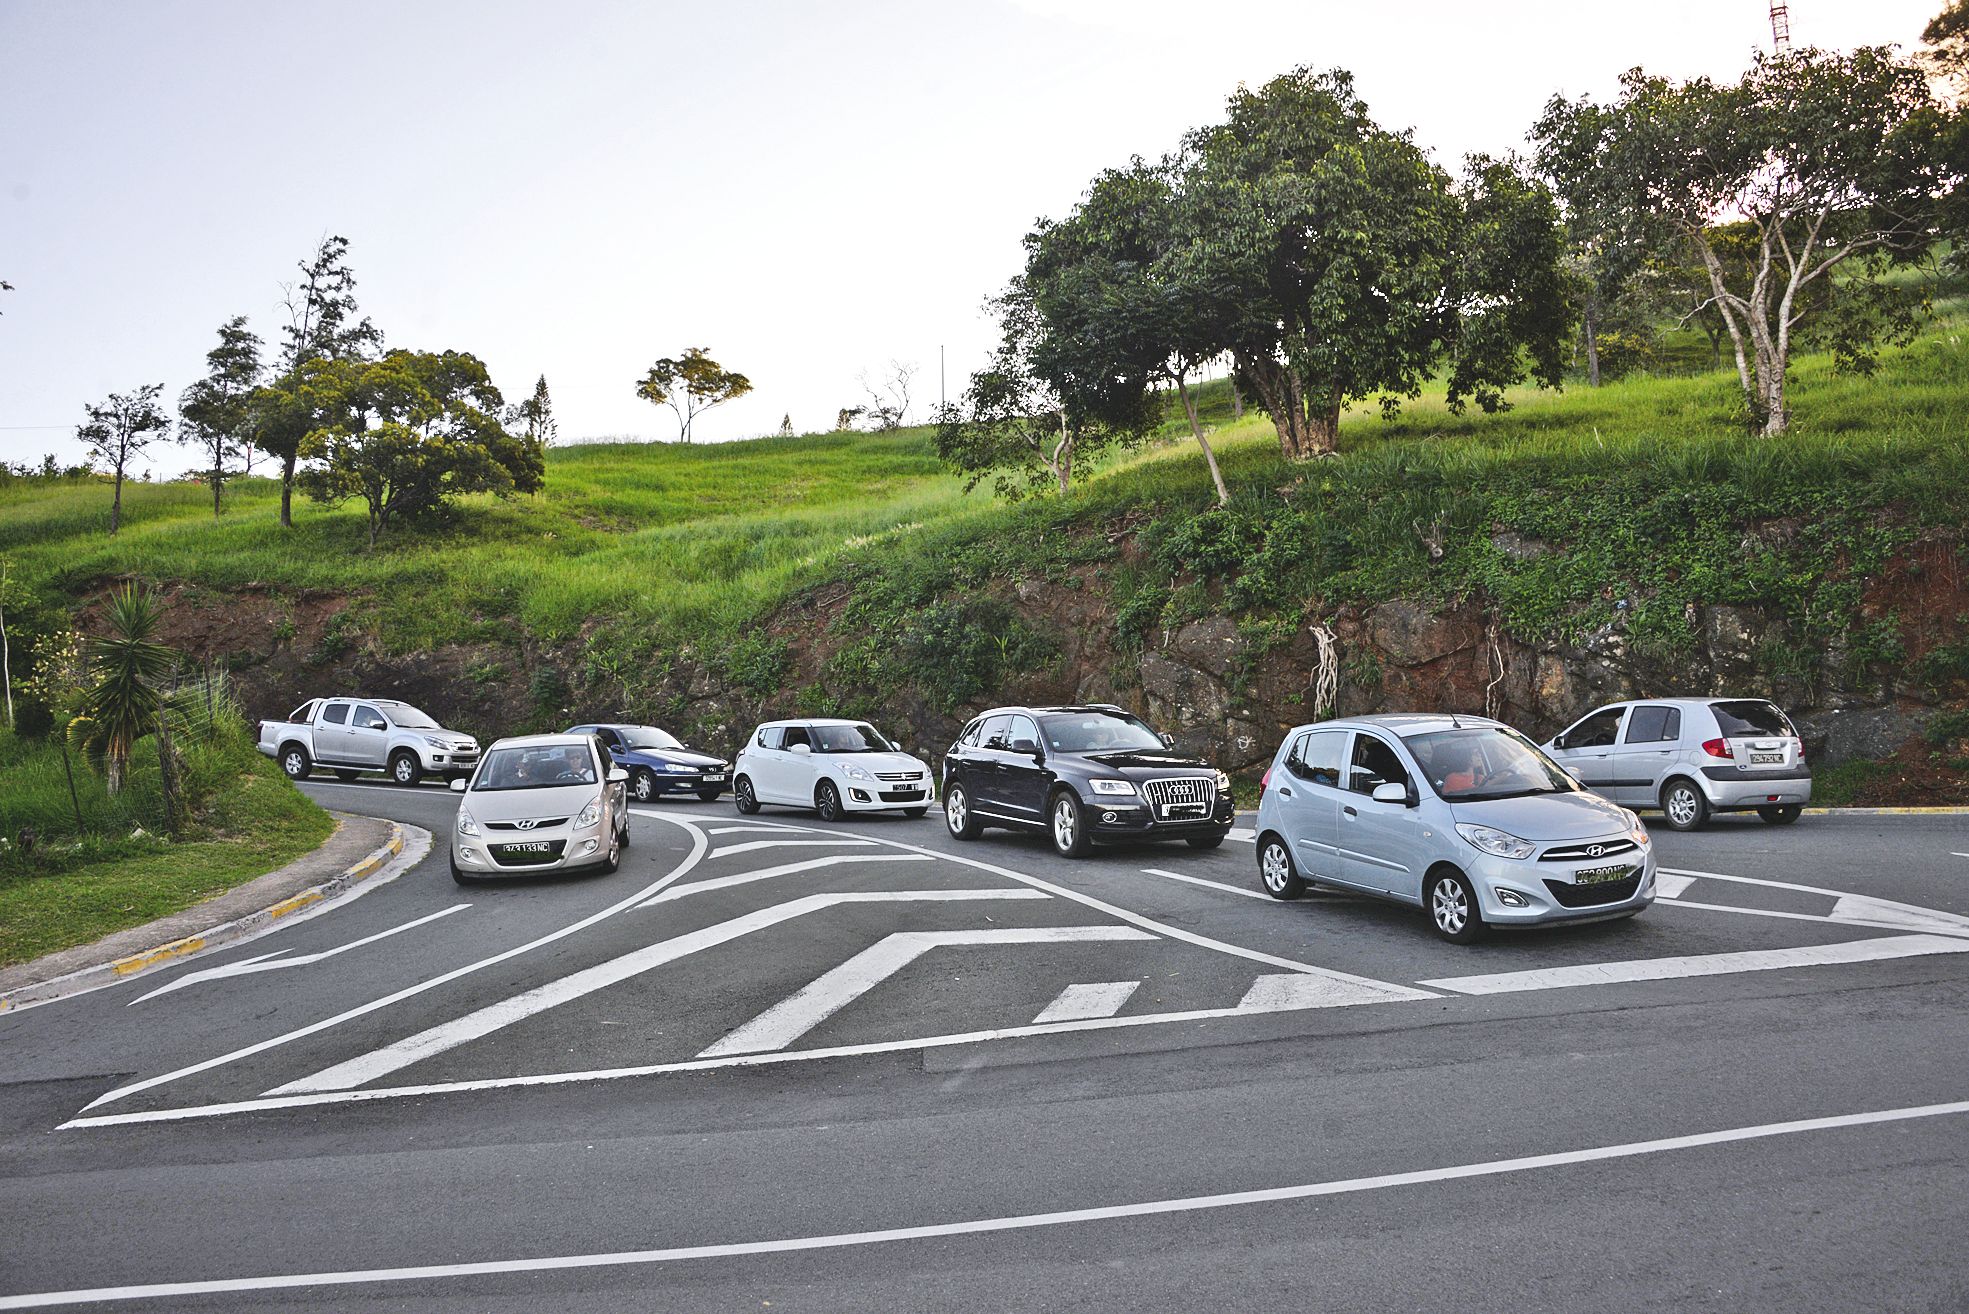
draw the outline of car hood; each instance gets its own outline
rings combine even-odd
[[[1110,752],[1092,752],[1077,755],[1087,760],[1122,772],[1137,771],[1150,772],[1172,770],[1195,771],[1214,774],[1215,768],[1203,759],[1169,750],[1123,750]]]
[[[463,805],[472,817],[482,825],[487,823],[574,816],[600,795],[601,786],[587,784],[572,784],[546,788],[467,792]]]
[[[616,761],[647,765],[678,764],[701,767],[723,766],[725,759],[691,750],[631,749],[614,754]]]
[[[1470,802],[1451,802],[1452,813],[1457,822],[1485,825],[1538,843],[1603,837],[1628,831],[1630,823],[1624,809],[1590,792],[1569,792]]]
[[[872,773],[890,773],[912,771],[923,771],[927,777],[929,769],[926,763],[911,755],[900,753],[828,753],[816,754],[817,758],[832,766],[845,770],[848,766],[859,766]]]
[[[427,737],[458,745],[477,745],[475,737],[466,733],[440,727],[436,729],[422,730],[404,730],[403,733]]]

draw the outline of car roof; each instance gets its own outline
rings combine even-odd
[[[1753,702],[1777,706],[1773,699],[1761,696],[1734,696],[1721,695],[1717,696],[1639,698],[1619,700],[1597,705],[1587,715],[1611,708],[1645,705],[1657,705],[1684,708],[1708,708],[1719,704]]]
[[[792,718],[768,721],[760,723],[759,728],[787,726],[851,726],[869,724],[866,720],[843,718],[813,717],[809,718]]]
[[[508,737],[495,741],[488,750],[500,748],[525,748],[567,746],[592,746],[592,735],[555,733]]]
[[[993,708],[980,712],[969,720],[975,720],[995,715],[1024,714],[1028,715],[1075,714],[1094,712],[1132,716],[1126,709],[1114,704],[1080,704],[1076,705],[1011,705]]]
[[[1510,728],[1502,722],[1485,716],[1457,713],[1390,713],[1338,718],[1294,727],[1290,734],[1310,729],[1333,730],[1379,730],[1404,738],[1428,732],[1459,728]]]

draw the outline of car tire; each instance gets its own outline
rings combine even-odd
[[[306,779],[310,773],[313,763],[306,749],[297,744],[288,744],[281,749],[280,764],[282,771],[289,779],[297,781]]]
[[[1659,802],[1666,822],[1673,831],[1686,832],[1700,829],[1708,820],[1709,806],[1706,798],[1699,787],[1687,778],[1679,777],[1669,780],[1663,788]]]
[[[723,792],[721,788],[702,788],[696,791],[698,797],[702,802],[709,803],[715,802]]]
[[[626,820],[618,832],[620,849],[626,850],[631,847],[630,827]]]
[[[952,838],[963,841],[970,841],[978,838],[983,829],[970,809],[968,792],[962,784],[952,783],[946,787],[944,805],[947,827]]]
[[[423,774],[421,764],[414,753],[401,750],[391,756],[389,766],[389,773],[392,781],[401,786],[414,786],[421,782]]]
[[[1284,901],[1299,899],[1306,891],[1308,883],[1298,874],[1289,849],[1281,838],[1275,835],[1267,835],[1259,843],[1257,857],[1261,885],[1272,898]]]
[[[1424,902],[1432,927],[1441,938],[1460,944],[1470,944],[1484,937],[1487,927],[1483,920],[1475,891],[1467,878],[1460,873],[1449,870],[1428,881]]]
[[[927,806],[902,809],[904,816],[910,819],[921,819],[927,815],[928,810]]]
[[[1225,835],[1219,835],[1187,837],[1186,842],[1192,849],[1209,850],[1218,848],[1224,843]]]
[[[605,858],[600,867],[603,874],[614,874],[620,867],[621,844],[619,835],[612,837],[612,842]]]
[[[646,768],[638,768],[633,774],[630,781],[630,793],[638,803],[649,803],[657,797],[656,780],[654,773]]]
[[[461,869],[454,856],[450,861],[450,867],[451,875],[455,883],[462,886],[472,886],[480,883],[480,878]]]
[[[817,785],[815,793],[815,806],[822,820],[832,823],[840,820],[843,815],[843,807],[838,789],[831,781],[823,780]]]
[[[739,775],[734,782],[734,799],[736,810],[743,815],[752,815],[759,812],[760,805],[756,797],[752,783],[747,776]]]
[[[1802,805],[1793,804],[1758,807],[1757,815],[1767,824],[1780,826],[1793,824],[1802,813]]]
[[[1064,857],[1079,858],[1089,853],[1091,849],[1084,812],[1078,797],[1070,791],[1064,789],[1057,792],[1049,803],[1048,814],[1048,832],[1057,853]]]
[[[357,780],[360,773],[354,770],[337,769],[334,773],[338,779],[344,782],[353,782]]]

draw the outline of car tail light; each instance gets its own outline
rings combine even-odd
[[[1261,778],[1261,793],[1269,788],[1269,783],[1271,772],[1269,766]]]
[[[1734,755],[1729,743],[1723,739],[1712,739],[1701,743],[1702,750],[1709,756],[1725,759],[1732,759]]]

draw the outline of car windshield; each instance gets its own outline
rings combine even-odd
[[[633,726],[619,728],[626,748],[633,749],[679,750],[684,747],[676,738],[655,727]]]
[[[832,753],[894,752],[899,750],[866,722],[849,725],[822,725],[810,727],[814,751]]]
[[[431,730],[441,728],[438,723],[416,708],[400,703],[384,703],[394,724],[401,728],[416,730]]]
[[[1790,737],[1796,733],[1786,716],[1773,704],[1759,699],[1712,703],[1712,710],[1725,737],[1773,736]]]
[[[598,784],[594,756],[584,745],[570,745],[496,748],[486,756],[471,789],[478,792],[517,790]]]
[[[1547,793],[1575,792],[1579,787],[1570,776],[1518,733],[1493,727],[1472,727],[1420,734],[1404,740],[1436,792],[1445,800],[1470,802]]]
[[[1166,747],[1158,735],[1141,720],[1123,712],[1089,712],[1047,717],[1041,723],[1049,751],[1076,753],[1142,750],[1165,751]]]

